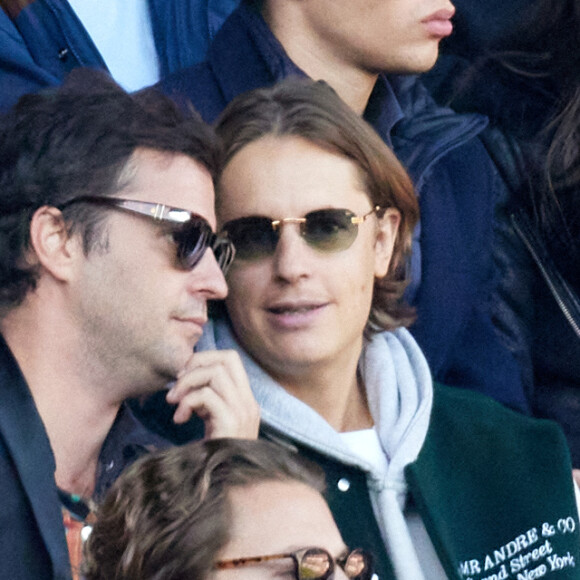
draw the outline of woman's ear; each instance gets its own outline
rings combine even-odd
[[[71,236],[69,230],[60,210],[50,206],[43,206],[34,213],[30,223],[30,260],[39,264],[55,278],[64,281],[69,278],[75,259],[82,248],[76,236]]]
[[[398,210],[394,208],[387,208],[384,213],[383,217],[378,219],[378,225],[375,246],[375,277],[382,278],[387,274],[391,260],[401,218]]]

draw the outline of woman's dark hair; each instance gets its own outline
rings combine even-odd
[[[230,509],[228,495],[231,489],[271,481],[301,482],[321,492],[324,488],[324,476],[319,469],[279,445],[262,440],[217,439],[197,442],[150,455],[139,460],[124,472],[111,488],[97,514],[97,521],[85,545],[83,572],[85,580],[204,580],[213,568],[217,555],[229,540]]]
[[[576,0],[536,0],[520,19],[519,26],[499,40],[454,79],[448,102],[457,110],[476,110],[487,114],[495,125],[516,142],[522,154],[520,172],[523,177],[515,190],[515,202],[526,211],[548,245],[551,254],[567,277],[579,281],[578,265],[580,261],[580,206],[578,194],[580,190],[580,23],[580,2]],[[502,160],[498,158],[498,165],[502,170]]]
[[[216,133],[222,138],[224,155],[222,168],[245,146],[266,136],[295,136],[306,140],[332,153],[348,158],[356,164],[371,203],[386,208],[396,208],[402,216],[388,273],[384,278],[375,280],[372,305],[367,330],[372,331],[390,330],[413,321],[414,311],[402,301],[402,293],[407,283],[406,276],[407,259],[410,252],[412,232],[418,218],[418,204],[410,178],[394,154],[370,126],[341,100],[332,88],[322,81],[317,82],[305,79],[289,78],[269,88],[258,89],[242,95],[231,102],[216,123]],[[217,206],[220,202],[218,180]]]
[[[532,90],[544,112],[536,117],[540,122],[536,134],[528,135],[523,144],[528,179],[519,193],[519,200],[537,225],[561,270],[565,276],[576,284],[580,283],[580,196],[580,26],[580,3],[576,0],[538,0],[514,37],[506,41],[506,46],[515,46],[516,50],[498,52],[497,60],[514,82],[521,82]],[[531,111],[522,115],[522,122],[533,126],[537,122]]]
[[[185,117],[171,100],[155,89],[148,89],[132,94],[125,93],[105,72],[86,69],[75,69],[62,86],[22,97],[10,112],[0,118],[0,307],[11,307],[22,301],[28,291],[36,287],[38,269],[27,262],[30,220],[37,209],[43,206],[57,206],[75,197],[112,195],[128,183],[131,158],[136,150],[141,148],[188,156],[197,161],[215,177],[220,157],[218,142],[213,131],[194,113]],[[85,252],[89,252],[99,241],[103,212],[92,206],[77,204],[66,210],[66,218],[71,231],[76,230],[82,235]]]

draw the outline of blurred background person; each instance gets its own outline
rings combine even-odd
[[[3,0],[0,9],[0,110],[8,109],[23,94],[37,91],[43,87],[60,84],[73,68],[88,67],[106,70],[127,90],[136,90],[153,83],[169,73],[203,60],[209,43],[226,17],[238,5],[238,0]]]
[[[521,1],[504,3],[503,11],[494,11],[485,5],[485,15],[475,14],[477,4],[467,0],[457,0],[456,38],[451,37],[445,45],[444,54],[426,80],[438,99],[459,111],[482,112],[489,116],[492,128],[484,133],[483,140],[509,187],[509,195],[498,214],[500,227],[495,256],[502,269],[503,284],[496,305],[496,317],[524,369],[526,391],[534,415],[556,419],[563,428],[571,448],[574,467],[580,467],[580,53],[580,4],[575,0],[526,0],[522,17]],[[503,28],[485,40],[478,33],[493,20]]]

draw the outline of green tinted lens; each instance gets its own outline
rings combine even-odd
[[[314,211],[305,216],[305,221],[301,225],[302,235],[308,244],[320,251],[327,252],[334,252],[348,249],[352,244],[356,238],[358,231],[358,226],[352,221],[356,214],[344,209],[326,209]]]
[[[269,218],[258,216],[252,216],[230,221],[224,226],[223,231],[232,242],[235,247],[236,253],[236,258],[244,260],[256,260],[273,254],[279,237],[278,232],[273,229],[272,222]]]
[[[355,223],[356,215],[347,209],[324,209],[308,213],[304,218],[284,218],[274,222],[269,218],[261,216],[251,216],[230,221],[224,225],[223,231],[234,244],[236,251],[236,258],[244,260],[255,260],[270,256],[274,253],[279,239],[279,232],[281,227],[287,224],[299,223],[301,235],[309,245],[319,251],[326,252],[336,252],[348,249],[356,238],[359,226]]]

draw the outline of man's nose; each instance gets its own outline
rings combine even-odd
[[[279,239],[273,257],[274,273],[277,278],[289,282],[293,282],[299,279],[310,275],[312,253],[314,250],[310,248],[304,239],[300,234],[299,224],[289,223],[281,227],[279,233]]]
[[[208,248],[197,265],[191,270],[188,282],[188,288],[191,293],[203,293],[207,295],[208,299],[222,299],[226,297],[228,291],[226,281],[223,273],[212,250]]]

